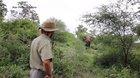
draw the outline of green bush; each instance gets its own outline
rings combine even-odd
[[[134,72],[130,69],[121,67],[111,66],[110,68],[104,69],[106,68],[101,68],[97,66],[96,65],[92,71],[94,75],[91,77],[87,77],[90,78],[139,78],[138,75],[138,73],[136,72]]]
[[[64,47],[60,46],[59,47],[57,43],[57,47],[56,45],[53,52],[54,52],[54,72],[55,74],[63,77],[64,78],[72,78],[74,75],[75,70],[75,66],[73,65],[74,61],[72,60],[73,58],[71,57],[75,56],[73,54],[71,55],[67,54],[71,51],[69,50],[71,49],[67,48],[66,47],[69,47],[65,45],[65,47],[65,49]]]
[[[82,73],[87,71],[89,70],[91,66],[89,65],[92,63],[92,59],[90,55],[91,54],[86,53],[86,50],[84,44],[81,40],[75,38],[71,33],[65,32],[58,32],[54,35],[54,39],[53,39],[56,45],[55,46],[53,50],[54,54],[54,68],[55,76],[59,78],[74,78],[79,75],[79,76],[83,74]]]
[[[118,60],[120,57],[119,58],[118,54],[114,53],[107,53],[109,54],[105,53],[107,54],[102,54],[101,56],[96,59],[96,64],[102,67],[106,68],[107,66],[107,68],[115,64],[119,63]]]
[[[16,64],[20,66],[21,68],[25,69],[29,68],[29,54],[30,54],[29,52],[30,46],[29,46],[33,38],[34,39],[37,35],[37,27],[36,23],[33,22],[29,20],[17,20],[13,21],[3,22],[0,26],[0,45],[1,43],[0,47],[1,51],[0,52],[1,53],[0,60],[0,66],[4,66]]]
[[[131,61],[130,64],[130,68],[134,71],[135,71],[139,72],[138,75],[139,73],[139,78],[140,76],[140,57],[139,59],[140,55],[140,52],[139,54],[140,50],[140,45],[136,45],[135,47],[134,45],[134,57]]]
[[[54,70],[55,76],[58,76],[58,78],[60,77],[65,78],[72,78],[74,76],[75,70],[75,65],[73,65],[74,61],[73,59],[76,57],[74,57],[75,55],[75,50],[73,46],[74,42],[75,44],[75,39],[74,35],[68,32],[57,32],[53,37],[53,42],[56,44],[53,49],[54,55]]]
[[[24,78],[28,78],[29,74],[28,75],[29,72],[24,71],[26,70],[21,70],[23,69],[16,65],[12,65],[10,66],[1,66],[0,69],[0,78],[22,78],[20,77]]]
[[[140,56],[139,55],[135,55],[135,57],[132,61],[131,59],[131,64],[129,65],[133,68],[132,69],[139,71],[140,71],[140,57],[139,59]]]
[[[129,66],[130,62],[133,58],[133,53],[131,52],[131,48],[128,52],[127,50],[127,54],[125,54],[124,53],[124,45],[123,48],[120,44],[119,46],[120,41],[117,39],[117,36],[111,35],[101,35],[103,36],[99,36],[93,40],[96,40],[94,41],[97,49],[97,52],[99,52],[100,56],[98,56],[96,60],[96,64],[97,64],[103,67],[109,67],[115,64],[119,65],[123,65],[126,66],[125,63],[126,65],[125,61],[127,60],[127,66]],[[126,42],[130,43],[131,39],[129,39],[129,35],[128,37],[125,37],[129,40],[126,40]],[[126,55],[127,55],[127,59],[125,59]],[[128,45],[127,43],[126,45]]]
[[[130,58],[129,67],[125,68],[121,65],[122,63],[122,52],[120,46],[115,46],[118,42],[114,36],[103,36],[95,38],[93,42],[92,46],[93,47],[86,50],[83,42],[75,37],[74,35],[68,32],[62,32],[58,31],[60,32],[56,32],[52,39],[53,44],[54,43],[53,47],[54,57],[53,61],[54,65],[54,69],[55,77],[58,78],[138,78],[140,77],[139,73],[140,69],[139,49],[134,52],[135,53],[133,58]],[[0,55],[0,78],[28,78],[29,74],[29,58],[30,44],[33,39],[38,35],[37,30],[37,26],[34,22],[27,20],[15,20],[17,21],[6,22],[0,23],[0,50],[1,48]]]
[[[59,42],[67,45],[68,46],[73,46],[75,42],[76,39],[72,33],[66,32],[62,32],[58,31],[57,33],[56,31],[52,38],[53,41],[55,42]]]

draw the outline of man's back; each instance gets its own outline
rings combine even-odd
[[[39,37],[35,38],[32,42],[31,46],[30,59],[30,67],[34,69],[40,69],[44,71],[45,71],[45,67],[44,69],[42,59],[41,53],[41,50],[45,47],[48,51],[45,52],[48,52],[50,49],[51,45],[50,42],[49,38],[48,38],[44,35],[40,35]],[[48,56],[47,54],[46,56]],[[51,56],[52,58],[52,55]]]

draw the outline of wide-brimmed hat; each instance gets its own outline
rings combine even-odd
[[[59,29],[57,27],[56,29],[56,25],[54,21],[51,20],[47,20],[42,24],[43,25],[38,28],[45,30],[43,31],[55,31]]]

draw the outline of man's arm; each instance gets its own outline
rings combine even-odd
[[[46,75],[45,78],[52,78],[53,77],[52,74],[52,70],[53,68],[52,63],[52,59],[45,59],[47,60],[43,61],[43,65],[44,65],[46,71]]]

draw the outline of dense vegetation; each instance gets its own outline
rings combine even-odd
[[[123,67],[122,60],[121,51],[116,48],[114,44],[118,42],[115,37],[111,36],[106,36],[104,35],[94,38],[91,48],[86,50],[84,44],[80,39],[76,38],[75,37],[74,35],[70,33],[65,31],[66,32],[56,32],[53,38],[53,43],[55,43],[53,48],[54,56],[54,73],[57,78],[108,78],[139,78],[140,76],[140,58],[139,60],[140,53],[139,55],[140,50],[138,45],[132,49],[134,52],[132,57],[130,59],[129,64],[127,67]],[[15,20],[17,21],[6,22],[2,22],[0,26],[0,37],[0,50],[1,48],[0,55],[0,78],[19,78],[22,76],[23,78],[27,78],[29,75],[29,60],[30,44],[33,39],[38,36],[36,23],[33,22],[28,20]]]
[[[134,44],[134,41],[138,39],[139,37],[139,23],[135,28],[135,24],[134,22],[128,19],[131,19],[128,14],[124,12],[119,14],[123,14],[127,16],[128,16],[126,21],[121,15],[117,14],[117,12],[111,13],[114,11],[109,10],[104,6],[98,13],[92,16],[92,14],[90,20],[86,20],[86,22],[95,20],[95,21],[89,24],[96,27],[97,23],[101,26],[103,25],[105,29],[109,28],[114,30],[104,31],[106,32],[95,36],[94,33],[89,33],[87,32],[87,28],[84,28],[84,26],[80,25],[77,28],[76,35],[66,31],[66,25],[61,20],[53,19],[55,18],[52,19],[56,21],[57,27],[61,30],[56,32],[55,33],[52,39],[53,47],[54,59],[53,57],[54,69],[54,74],[55,78],[140,78],[140,43],[138,44]],[[39,35],[38,30],[38,22],[32,20],[26,19],[21,19],[9,21],[4,22],[3,18],[4,16],[2,12],[1,18],[2,18],[0,22],[0,78],[28,78],[30,69],[29,65],[29,61],[30,47],[31,41]],[[90,48],[86,49],[85,44],[82,38],[87,34],[92,34],[93,38],[93,40]],[[125,34],[124,32],[124,35],[118,33],[128,27],[129,28],[131,28],[131,26],[134,26],[131,34]],[[127,55],[123,54],[127,52]],[[122,19],[119,18],[120,15]],[[133,33],[133,30],[137,30],[135,31]],[[124,42],[123,46],[121,44]],[[127,60],[127,63],[124,61]],[[116,27],[120,27],[120,29],[118,28]],[[2,9],[5,10],[7,9]],[[120,40],[122,39],[123,41]]]

